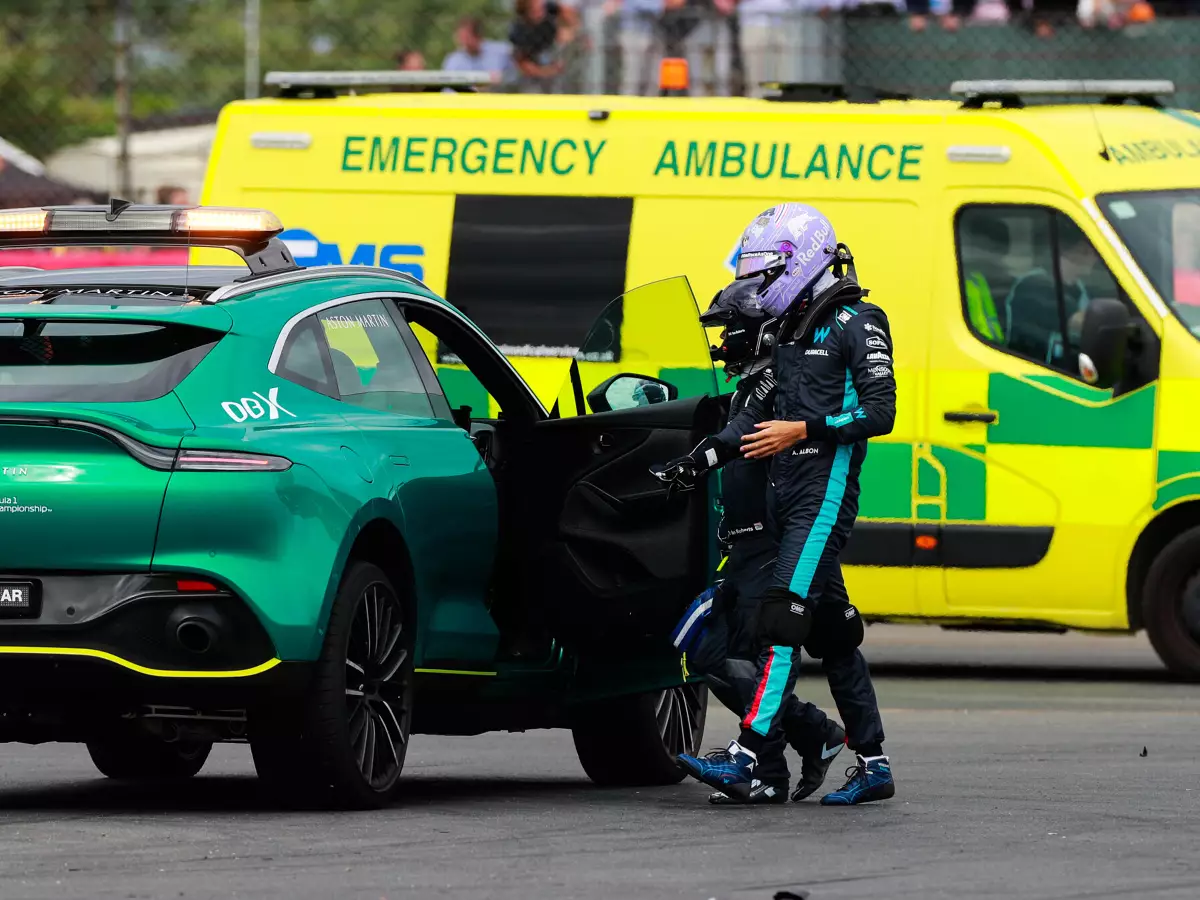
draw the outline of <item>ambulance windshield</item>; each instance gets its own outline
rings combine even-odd
[[[1194,335],[1200,338],[1200,189],[1102,194],[1098,199],[1102,210],[1157,291]]]

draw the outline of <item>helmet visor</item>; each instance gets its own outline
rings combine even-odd
[[[761,251],[744,251],[740,253],[735,264],[735,278],[742,279],[765,273],[771,270],[785,266],[787,258],[784,253],[773,250],[765,250]]]

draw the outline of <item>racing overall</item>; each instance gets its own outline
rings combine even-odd
[[[728,550],[708,629],[696,652],[688,657],[689,670],[702,675],[717,698],[741,718],[755,694],[758,647],[753,630],[757,603],[773,582],[778,544],[768,520],[769,462],[745,459],[741,454],[741,438],[770,411],[776,384],[769,368],[743,377],[732,399],[727,425],[721,432],[705,440],[692,454],[700,472],[722,466],[722,520],[718,537]],[[791,779],[783,751],[788,742],[803,755],[816,747],[825,731],[826,714],[817,707],[790,695],[781,703],[779,721],[762,746],[755,775],[764,782],[785,783]]]
[[[782,600],[794,612],[823,603],[849,603],[838,558],[855,521],[860,491],[859,474],[867,452],[867,439],[891,432],[895,417],[895,386],[888,320],[880,308],[863,300],[865,293],[853,280],[843,279],[812,301],[795,322],[787,325],[776,350],[774,367],[778,380],[774,410],[775,419],[807,422],[807,438],[772,458],[771,516],[779,535],[778,559],[761,613],[763,623],[768,622],[767,603]],[[822,664],[853,750],[865,755],[880,755],[884,733],[867,664],[855,644],[853,648],[823,654]],[[799,666],[800,647],[774,643],[760,653],[754,694],[743,718],[739,743],[757,754],[784,713],[785,704],[792,695]],[[760,634],[760,646],[773,643],[770,627]]]

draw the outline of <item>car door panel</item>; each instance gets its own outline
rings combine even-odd
[[[719,424],[719,407],[711,398],[697,397],[653,406],[540,423],[523,455],[520,482],[534,502],[527,506],[520,527],[528,537],[523,552],[533,576],[524,587],[537,599],[537,606],[556,635],[578,643],[665,634],[687,603],[705,584],[711,569],[710,495],[707,483],[692,491],[671,490],[649,474],[650,465],[685,454]]]

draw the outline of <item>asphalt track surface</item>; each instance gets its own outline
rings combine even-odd
[[[934,629],[873,626],[867,635],[899,790],[892,802],[850,809],[827,809],[810,802],[771,808],[710,808],[701,785],[636,790],[596,789],[583,777],[568,732],[413,739],[403,800],[388,811],[369,813],[291,813],[273,809],[259,793],[246,747],[219,747],[200,777],[176,790],[121,786],[98,777],[82,748],[66,745],[0,747],[0,897],[4,899],[282,897],[295,898],[716,898],[769,900],[782,890],[815,900],[847,898],[1200,898],[1199,687],[1170,683],[1143,638],[953,634]],[[713,708],[707,738],[714,745],[733,735],[734,717]],[[818,676],[801,678],[800,690],[825,705],[830,699]],[[612,752],[623,753],[619,734],[613,735]]]

